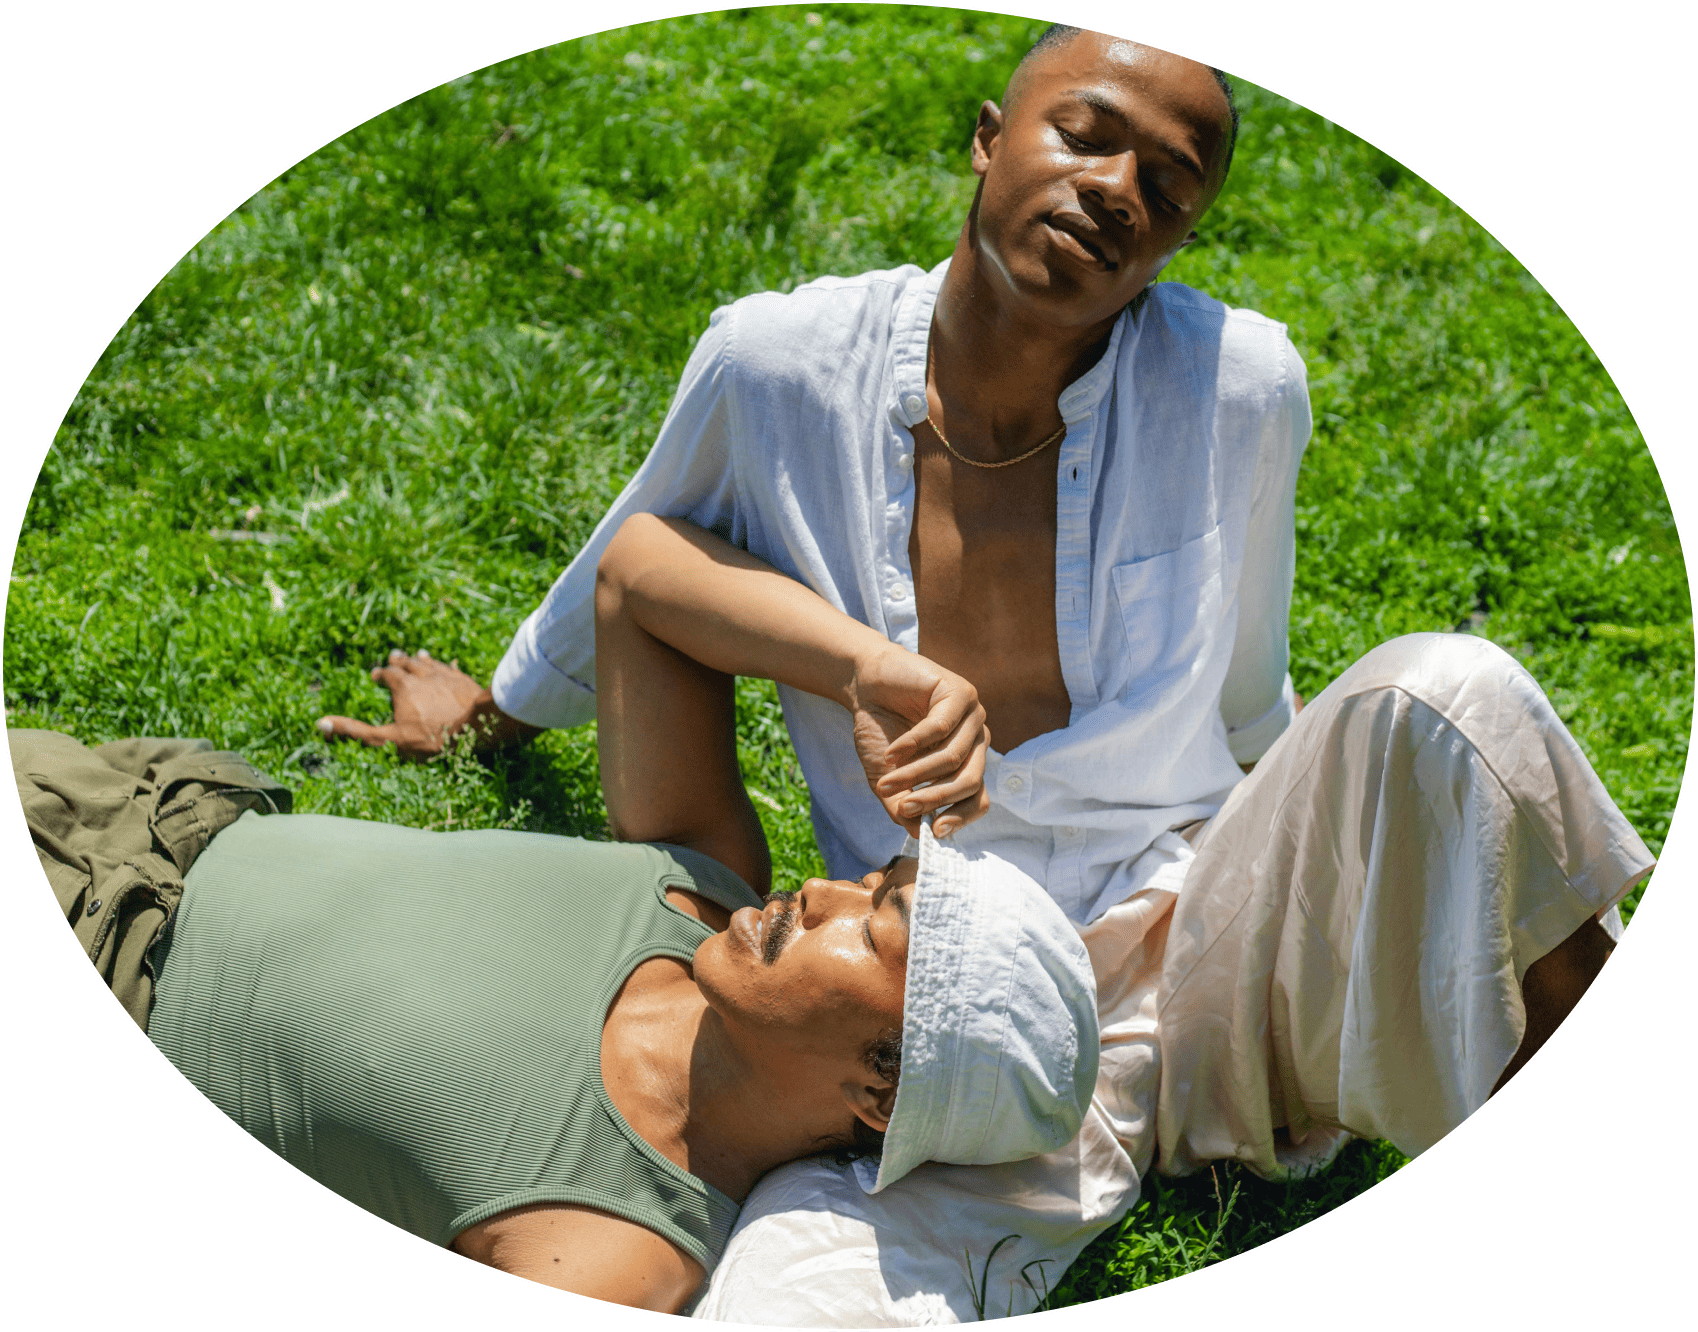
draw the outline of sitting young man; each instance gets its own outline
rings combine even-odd
[[[766,846],[735,767],[730,673],[764,672],[842,703],[855,718],[870,776],[889,773],[923,811],[975,801],[984,756],[983,713],[965,682],[884,641],[769,569],[710,561],[646,568],[650,546],[635,539],[609,548],[598,603],[601,755],[609,814],[620,844],[496,830],[443,833],[287,811],[289,796],[240,759],[194,742],[122,741],[91,751],[55,732],[12,731],[15,774],[42,861],[68,915],[121,999],[179,1071],[238,1123],[317,1181],[412,1233],[537,1282],[636,1306],[677,1312],[715,1264],[743,1198],[774,1165],[833,1149],[880,1156],[878,1189],[927,1159],[1002,1162],[1056,1148],[1075,1134],[1094,1086],[1099,1044],[1088,959],[1069,923],[1034,883],[993,857],[966,857],[910,817],[918,850],[851,882],[810,879],[793,895],[758,896],[769,876]]]

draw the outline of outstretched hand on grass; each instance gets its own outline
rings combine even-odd
[[[442,753],[458,733],[472,729],[475,749],[481,752],[531,738],[538,730],[508,716],[497,707],[489,690],[459,668],[457,662],[441,663],[422,650],[412,655],[392,649],[386,664],[371,669],[371,678],[389,689],[392,697],[392,721],[375,724],[336,714],[319,718],[317,728],[325,737],[357,740],[375,748],[392,743],[403,758],[426,761]]]

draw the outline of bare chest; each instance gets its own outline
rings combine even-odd
[[[924,431],[926,440],[916,439],[916,498],[908,549],[914,576],[920,652],[973,682],[985,707],[995,749],[1005,752],[1033,736],[1066,726],[1070,715],[1070,702],[1060,664],[1055,615],[1056,476],[1053,453],[1005,469],[972,469],[955,462]]]

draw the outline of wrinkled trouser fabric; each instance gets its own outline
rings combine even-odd
[[[183,892],[182,877],[215,834],[250,808],[266,813],[290,811],[292,795],[236,753],[214,750],[208,741],[143,738],[113,741],[90,749],[67,735],[44,730],[10,729],[8,735],[18,793],[38,856],[60,906],[88,956],[130,1016],[145,1030],[155,979],[147,953],[172,918]]]
[[[1184,1171],[1210,1159],[1231,1158],[1275,1176],[1325,1162],[1351,1133],[1389,1140],[1414,1155],[1481,1105],[1519,1043],[1525,1022],[1518,983],[1528,967],[1592,917],[1620,929],[1613,907],[1653,863],[1532,678],[1500,648],[1472,636],[1425,634],[1396,639],[1370,652],[1311,702],[1203,830],[1182,891],[1139,894],[1082,930],[1096,970],[1104,1047],[1095,1099],[1078,1139],[1060,1152],[1003,1167],[924,1166],[874,1197],[862,1192],[851,1174],[821,1161],[797,1162],[767,1176],[752,1195],[694,1316],[774,1326],[907,1326],[1029,1311],[1088,1241],[1132,1206],[1145,1170]]]
[[[1467,636],[1422,635],[1394,641],[1369,654],[1311,704],[1325,745],[1290,731],[1232,796],[1204,833],[1169,926],[1158,1010],[1162,1068],[1157,1130],[1163,1169],[1184,1171],[1210,1159],[1235,1158],[1267,1174],[1278,1170],[1272,1130],[1284,1124],[1296,1140],[1317,1128],[1342,1127],[1418,1155],[1483,1103],[1519,1045],[1525,1022],[1519,983],[1527,968],[1591,917],[1603,917],[1652,866],[1650,857],[1529,675],[1493,644]]]

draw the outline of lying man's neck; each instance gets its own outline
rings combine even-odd
[[[603,1033],[602,1070],[609,1098],[635,1131],[666,1158],[740,1203],[764,1174],[781,1164],[821,1151],[822,1142],[840,1133],[848,1114],[840,1100],[812,1106],[798,1100],[794,1085],[777,1085],[769,1065],[746,1057],[683,965],[668,959],[653,959],[634,971],[614,1001]]]

